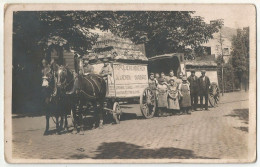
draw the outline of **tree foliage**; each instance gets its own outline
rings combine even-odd
[[[218,31],[219,23],[207,24],[204,22],[202,17],[192,17],[193,12],[179,11],[118,11],[114,12],[110,11],[43,11],[39,12],[14,12],[14,27],[13,32],[14,46],[14,50],[27,55],[35,50],[40,49],[46,52],[51,45],[63,46],[66,49],[71,49],[83,54],[87,53],[88,50],[91,49],[96,40],[98,35],[90,31],[90,29],[110,30],[113,33],[122,37],[131,39],[134,43],[146,43],[148,56],[172,52],[183,52],[188,51],[187,46],[194,48],[200,47],[202,43],[206,42],[211,38],[213,33]]]
[[[184,11],[151,11],[141,12],[137,11],[135,12],[115,12],[116,20],[115,24],[111,27],[111,31],[119,36],[124,37],[131,39],[135,43],[146,43],[146,52],[148,57],[160,54],[168,53],[173,52],[189,52],[191,47],[193,49],[200,47],[202,43],[208,42],[209,39],[213,38],[212,34],[218,31],[218,27],[222,24],[216,21],[212,24],[206,24],[202,17],[191,17],[194,12]]]
[[[232,58],[232,65],[234,69],[234,74],[237,79],[238,79],[240,86],[242,83],[243,82],[248,82],[249,78],[249,29],[244,31],[238,30],[238,31],[237,35],[233,37],[232,42],[232,50],[231,54]]]

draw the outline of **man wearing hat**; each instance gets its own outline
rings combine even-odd
[[[104,64],[104,65],[101,69],[100,73],[99,73],[103,78],[106,82],[108,86],[108,81],[112,80],[111,79],[112,74],[112,70],[111,66],[110,66],[107,58],[106,58],[103,60]]]
[[[86,75],[94,72],[94,67],[93,66],[89,64],[89,58],[86,58],[84,61],[84,67],[83,65],[84,74]]]
[[[202,70],[201,73],[201,75],[199,79],[199,90],[200,98],[201,110],[203,107],[203,97],[205,100],[205,110],[208,110],[208,95],[210,86],[210,82],[209,78],[205,75],[206,71],[204,70]]]
[[[107,58],[106,58],[102,61],[104,62],[104,65],[101,69],[100,74],[106,81],[109,75],[110,77],[112,74],[112,68],[110,66]]]
[[[191,70],[191,74],[188,78],[188,80],[190,84],[190,90],[191,102],[192,110],[197,110],[198,99],[198,95],[199,87],[198,78],[195,74],[195,70]]]

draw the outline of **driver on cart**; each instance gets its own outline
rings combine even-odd
[[[102,76],[106,83],[107,92],[105,93],[108,93],[108,82],[109,80],[111,84],[112,69],[111,66],[110,66],[107,58],[106,58],[103,60],[104,64],[104,65],[101,69],[100,73],[98,73]]]
[[[112,68],[110,66],[107,58],[106,58],[103,60],[104,64],[104,65],[101,69],[100,73],[99,73],[103,78],[106,82],[107,83],[108,83],[108,79],[112,76]]]
[[[83,65],[84,75],[88,75],[89,74],[94,73],[94,67],[90,64],[89,63],[89,58],[86,58],[84,61],[84,67]]]

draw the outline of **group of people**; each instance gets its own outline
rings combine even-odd
[[[210,87],[210,82],[209,78],[205,75],[207,71],[203,70],[201,72],[201,76],[197,77],[195,74],[195,70],[191,70],[191,74],[188,78],[180,72],[178,77],[175,76],[173,70],[170,70],[169,74],[167,77],[164,72],[158,73],[150,73],[149,82],[149,86],[153,91],[156,95],[156,99],[158,111],[158,116],[167,116],[169,113],[166,111],[171,111],[171,113],[186,114],[191,114],[191,111],[198,110],[198,97],[200,97],[200,107],[202,111],[205,107],[205,110],[208,110],[208,95]],[[205,99],[205,103],[203,105],[203,99]]]

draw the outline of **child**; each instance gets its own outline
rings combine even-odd
[[[190,90],[189,83],[187,81],[187,77],[185,76],[183,76],[182,81],[181,85],[180,83],[179,86],[180,99],[180,103],[181,111],[182,113],[191,114],[190,111],[191,103],[190,94]]]

